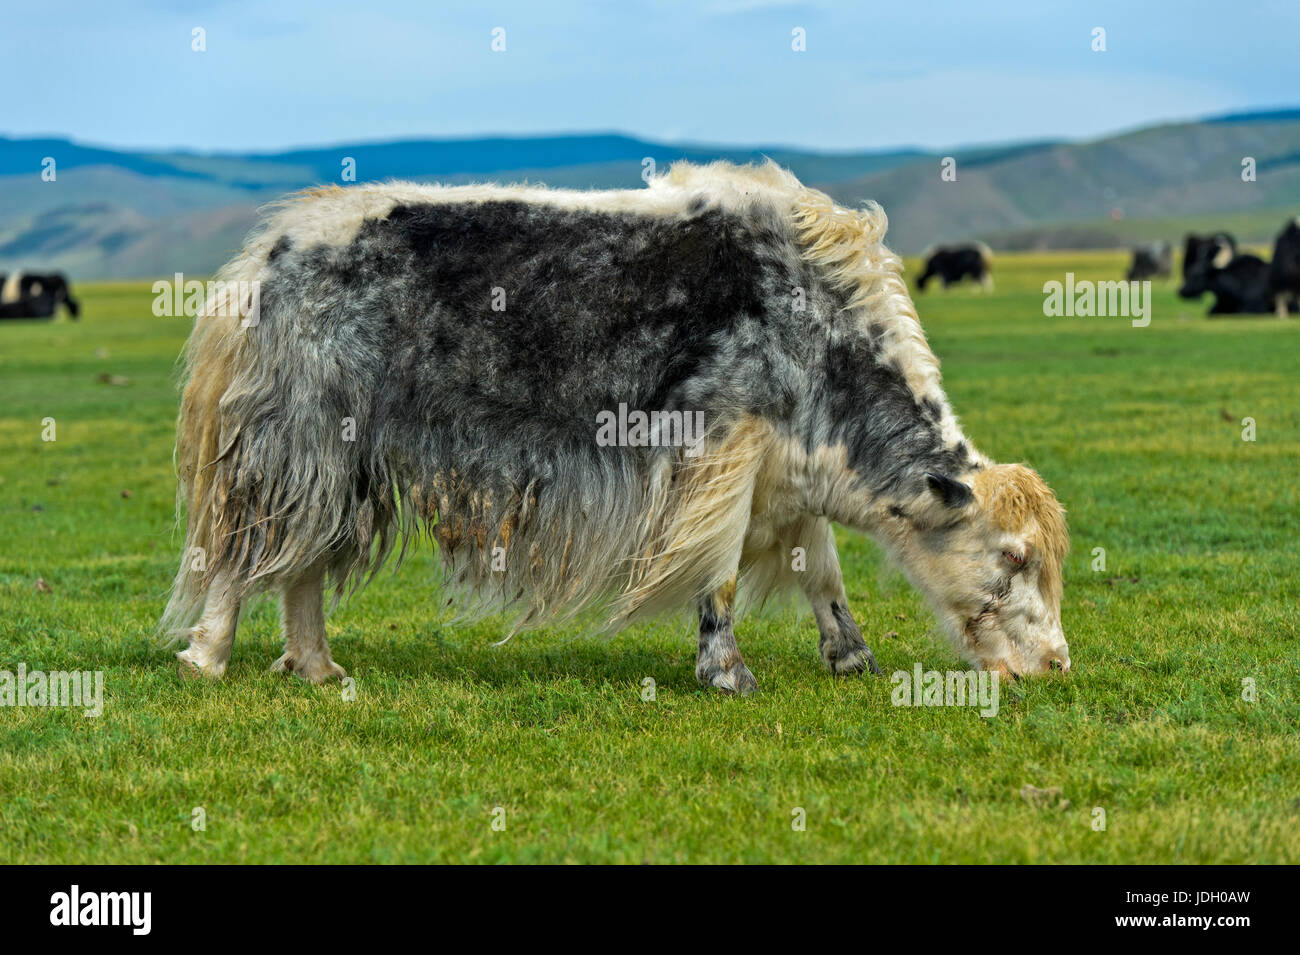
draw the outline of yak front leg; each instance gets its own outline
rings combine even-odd
[[[861,672],[868,669],[876,675],[881,671],[849,610],[831,524],[823,518],[807,525],[808,539],[808,566],[800,578],[802,590],[810,603],[819,628],[819,650],[825,664],[836,674]]]
[[[756,680],[744,662],[737,645],[734,632],[734,609],[737,579],[733,576],[720,590],[704,599],[699,606],[699,643],[696,668],[697,680],[705,687],[712,686],[725,693],[745,696],[757,689]]]

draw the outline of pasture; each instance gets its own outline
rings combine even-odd
[[[1300,322],[1265,317],[1205,320],[1206,303],[1179,302],[1172,282],[1156,284],[1149,328],[1118,318],[1045,318],[1041,288],[1046,280],[1122,278],[1125,257],[1110,252],[998,257],[995,293],[932,289],[916,301],[968,436],[993,458],[1036,466],[1068,509],[1073,546],[1066,568],[1064,622],[1074,667],[1071,674],[1002,686],[1000,713],[985,720],[973,708],[892,706],[892,671],[960,668],[915,593],[863,535],[839,533],[849,601],[886,676],[834,679],[820,665],[812,616],[795,602],[740,621],[737,639],[762,689],[747,700],[703,692],[694,682],[695,624],[684,616],[603,639],[544,629],[497,646],[499,623],[453,626],[437,587],[430,544],[336,611],[327,625],[334,656],[355,679],[355,697],[267,672],[281,650],[276,609],[266,601],[249,612],[222,683],[179,681],[173,652],[152,637],[182,545],[174,510],[175,362],[191,320],[153,317],[149,283],[81,285],[82,322],[0,324],[0,670],[103,670],[104,714],[87,719],[79,709],[0,706],[0,862],[917,862],[1300,863],[1300,479]],[[44,418],[55,419],[56,441],[42,440]],[[1243,418],[1254,419],[1255,441],[1243,440]],[[1060,793],[1027,799],[1025,785]]]

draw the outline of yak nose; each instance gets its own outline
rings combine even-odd
[[[1044,666],[1044,670],[1048,672],[1054,672],[1068,673],[1071,667],[1068,651],[1063,650],[1052,653],[1047,659]]]

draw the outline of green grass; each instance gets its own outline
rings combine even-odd
[[[778,861],[783,862],[1300,862],[1300,700],[1297,693],[1300,419],[1300,324],[1267,318],[1212,321],[1159,286],[1150,328],[1133,329],[1126,320],[1044,318],[1040,285],[1070,268],[1081,278],[1119,275],[1122,255],[1063,253],[999,260],[996,294],[960,290],[920,296],[920,309],[968,435],[994,458],[1032,462],[1068,506],[1073,539],[1064,606],[1074,672],[1005,688],[997,718],[958,708],[894,708],[888,678],[835,680],[820,668],[812,618],[794,605],[740,625],[739,642],[763,690],[745,701],[700,692],[693,679],[694,628],[684,618],[600,640],[542,631],[494,648],[495,625],[448,626],[426,551],[339,610],[328,624],[335,656],[356,679],[356,699],[266,672],[279,650],[275,609],[263,603],[246,618],[223,683],[179,682],[172,653],[150,639],[180,547],[173,514],[174,363],[188,323],[151,317],[148,285],[85,286],[82,323],[4,323],[0,334],[0,669],[103,669],[106,711],[97,720],[60,708],[0,708],[0,862]],[[841,533],[849,598],[884,670],[958,667],[918,599],[864,536]],[[1022,786],[1060,787],[1069,807],[1034,808],[1018,795]],[[1242,441],[1240,418],[1256,419],[1257,442]],[[41,441],[42,418],[56,418],[57,442]],[[807,831],[792,831],[793,808],[806,809]],[[1106,809],[1107,830],[1093,831],[1093,807]],[[206,810],[206,831],[191,830],[193,808]],[[1091,570],[1095,547],[1106,548],[1106,571]],[[657,682],[655,702],[640,699],[645,677]],[[1257,702],[1242,701],[1244,679],[1256,681]],[[505,808],[506,829],[491,829],[493,807]],[[124,387],[98,382],[100,373],[127,377]]]

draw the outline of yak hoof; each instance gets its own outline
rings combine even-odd
[[[208,653],[203,644],[194,641],[187,649],[176,653],[179,663],[178,672],[181,680],[191,680],[203,677],[213,679],[221,679],[226,669],[226,661],[217,659]]]
[[[752,673],[744,663],[738,663],[726,670],[719,670],[710,675],[707,682],[711,686],[726,695],[738,695],[744,697],[749,695],[758,689],[758,684]]]
[[[300,661],[286,652],[271,665],[271,672],[280,673],[290,673],[310,683],[321,684],[334,679],[343,680],[347,672],[327,655],[311,655]]]
[[[870,648],[864,645],[852,649],[847,653],[825,661],[835,675],[847,675],[861,673],[869,670],[873,675],[881,675],[882,671],[876,661]]]

